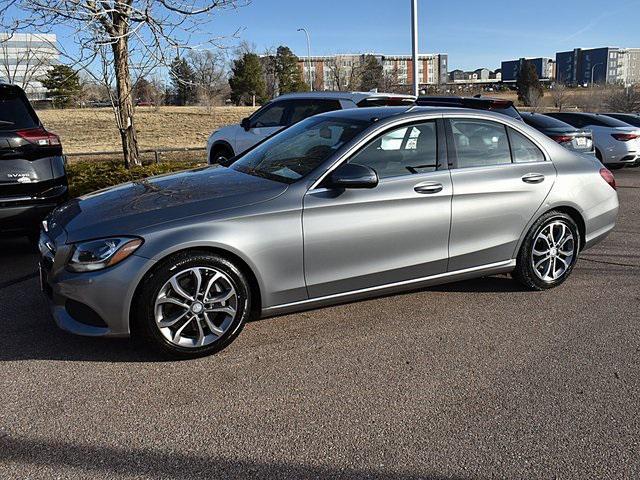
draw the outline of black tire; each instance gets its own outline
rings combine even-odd
[[[144,343],[162,354],[185,359],[200,357],[213,354],[225,348],[238,336],[251,313],[251,303],[252,299],[250,286],[244,274],[234,263],[223,257],[209,252],[196,250],[181,252],[169,257],[152,270],[142,281],[135,299],[132,310],[133,316],[131,328],[133,338]],[[237,295],[236,310],[235,316],[223,334],[211,343],[203,346],[190,346],[186,347],[175,344],[165,337],[156,323],[155,310],[155,301],[164,285],[175,275],[181,271],[196,267],[213,269],[226,275]]]
[[[603,161],[603,157],[602,154],[599,149],[596,148],[595,151],[596,158],[601,162]]]
[[[533,290],[544,290],[556,287],[563,283],[571,273],[575,265],[579,253],[580,239],[580,233],[575,221],[568,215],[564,213],[556,211],[551,211],[541,216],[530,229],[521,247],[516,260],[516,267],[512,274],[515,279],[527,287]],[[539,276],[534,267],[533,260],[534,256],[533,252],[534,244],[543,230],[552,224],[556,224],[556,222],[563,224],[568,228],[573,237],[572,243],[570,248],[573,253],[566,270],[555,279],[551,280],[545,280]],[[540,269],[544,269],[546,265],[542,264]]]
[[[230,159],[234,157],[233,151],[229,147],[222,145],[214,145],[211,150],[209,159],[209,163],[213,165],[217,164],[225,166],[228,164]]]

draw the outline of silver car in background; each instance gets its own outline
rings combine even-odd
[[[500,114],[456,108],[376,107],[336,111],[308,118],[252,148],[228,167],[211,166],[117,186],[70,201],[48,216],[40,238],[42,287],[51,300],[53,316],[59,327],[78,334],[100,336],[135,336],[167,353],[188,358],[213,353],[231,343],[249,318],[270,316],[458,280],[509,272],[528,289],[543,290],[560,285],[570,274],[580,253],[603,239],[614,227],[619,206],[613,176],[598,160],[573,153],[522,122]]]
[[[598,159],[609,168],[616,169],[634,164],[640,157],[640,128],[631,125],[606,115],[591,113],[560,112],[558,113],[547,113],[546,115],[560,120],[577,128],[591,131]]]

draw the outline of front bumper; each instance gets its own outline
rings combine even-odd
[[[67,271],[64,266],[70,251],[69,245],[63,245],[60,249],[53,252],[44,245],[47,241],[46,234],[41,233],[40,248],[42,255],[40,265],[41,287],[49,300],[52,315],[57,325],[64,330],[78,335],[91,336],[125,337],[130,334],[130,309],[136,287],[142,277],[154,262],[145,258],[133,255],[115,266],[94,272],[75,273]]]

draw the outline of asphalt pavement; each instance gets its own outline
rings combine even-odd
[[[74,337],[57,329],[50,318],[35,275],[36,256],[22,240],[0,240],[0,479],[35,478],[138,478],[161,479],[206,478],[235,479],[266,478],[461,479],[478,478],[640,478],[640,168],[615,172],[620,188],[621,209],[618,227],[607,240],[582,255],[570,279],[559,288],[545,292],[525,291],[507,276],[496,276],[249,323],[234,344],[215,356],[192,361],[168,362],[135,348],[129,341]]]

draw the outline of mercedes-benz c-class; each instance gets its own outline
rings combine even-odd
[[[230,344],[248,320],[475,277],[510,272],[513,278],[534,291],[558,286],[568,278],[581,252],[601,241],[614,227],[619,206],[613,176],[597,159],[573,153],[517,119],[491,112],[455,108],[385,107],[337,111],[311,117],[256,145],[227,166],[211,166],[124,184],[75,199],[57,208],[44,223],[40,239],[42,288],[50,298],[53,316],[59,327],[77,334],[97,336],[135,336],[167,353],[187,357],[211,354]]]

